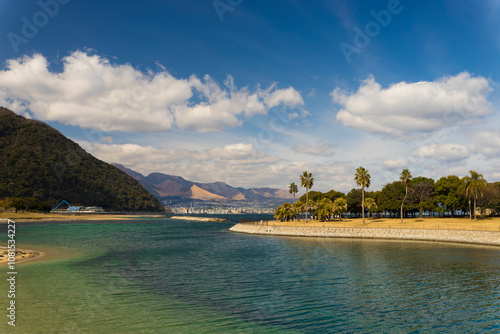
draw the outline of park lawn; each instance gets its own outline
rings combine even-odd
[[[333,221],[321,222],[317,220],[308,220],[307,225],[304,219],[297,221],[282,222],[277,220],[269,221],[268,225],[285,226],[299,226],[322,227],[347,227],[384,228],[399,228],[422,229],[442,229],[486,231],[493,231],[500,232],[500,217],[488,217],[482,219],[478,217],[477,221],[462,217],[463,218],[406,218],[402,224],[400,218],[365,218],[365,223],[364,225],[361,218],[356,218],[352,219],[344,218],[341,221],[337,219]]]

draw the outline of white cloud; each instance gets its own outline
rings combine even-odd
[[[354,185],[353,177],[354,169],[349,163],[336,161],[328,163],[300,162],[291,162],[272,155],[267,154],[255,148],[252,144],[236,143],[204,150],[186,150],[166,149],[134,144],[112,144],[79,142],[82,147],[98,158],[110,163],[114,162],[119,163],[140,173],[147,175],[152,172],[160,172],[172,175],[181,176],[189,180],[201,182],[213,182],[220,181],[236,187],[271,187],[286,189],[291,182],[299,183],[299,176],[305,170],[312,172],[316,180],[313,190],[327,191],[333,188],[342,191],[349,191]]]
[[[443,143],[441,144],[433,144],[419,147],[411,152],[411,155],[417,157],[429,158],[440,161],[447,162],[459,161],[468,158],[470,155],[469,149],[464,145],[449,143]]]
[[[47,59],[39,54],[8,60],[6,68],[0,72],[0,104],[12,109],[19,113],[25,113],[28,109],[36,118],[46,121],[53,121],[106,131],[149,132],[170,130],[175,124],[181,129],[193,129],[200,132],[214,132],[242,125],[243,119],[258,114],[266,114],[272,107],[283,106],[289,108],[295,108],[304,104],[302,97],[293,87],[277,89],[275,83],[265,90],[258,88],[251,92],[247,87],[238,89],[234,84],[232,77],[228,76],[225,87],[221,87],[207,75],[201,80],[194,75],[186,79],[178,79],[164,71],[154,73],[150,71],[145,73],[135,69],[130,65],[115,65],[105,58],[80,51],[76,51],[63,59],[63,71],[59,73],[50,71]]]
[[[343,125],[369,132],[388,135],[400,138],[411,137],[420,133],[434,131],[457,124],[491,113],[492,108],[487,96],[491,89],[489,81],[481,76],[473,77],[467,72],[463,72],[455,76],[444,77],[431,83],[425,81],[413,83],[399,82],[385,89],[371,76],[362,83],[357,92],[353,93],[342,92],[338,87],[331,94],[333,101],[342,106],[336,117]]]
[[[321,144],[313,146],[308,145],[304,144],[300,144],[300,145],[295,146],[291,149],[296,153],[308,154],[312,155],[321,156],[330,156],[334,155],[334,151],[332,150],[336,147],[335,146],[334,144]]]
[[[383,164],[387,169],[391,169],[390,170],[403,168],[405,165],[405,161],[404,161],[400,159],[395,159],[391,160],[385,160],[384,159]]]
[[[470,148],[475,152],[481,153],[487,157],[500,157],[500,133],[497,131],[479,131],[473,136],[473,140],[474,144]]]

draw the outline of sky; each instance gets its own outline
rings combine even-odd
[[[356,187],[354,174],[357,167],[364,166],[372,176],[370,190],[380,190],[385,184],[398,180],[402,168],[409,168],[413,175],[437,179],[449,175],[465,176],[470,169],[482,173],[489,182],[500,180],[500,0],[305,1],[248,0],[136,1],[55,0],[23,1],[0,1],[0,104],[24,116],[46,122],[103,161],[121,164],[143,174],[161,172],[200,182],[222,181],[237,187],[272,187],[287,189],[292,181],[300,186],[299,175],[308,170],[314,178],[312,190],[325,191],[332,189],[346,192]]]

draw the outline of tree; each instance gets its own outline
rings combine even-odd
[[[345,194],[341,192],[337,191],[336,191],[333,189],[329,191],[325,193],[324,192],[324,197],[327,198],[329,198],[333,203],[337,198],[344,197],[345,197]]]
[[[361,210],[362,196],[362,190],[360,189],[353,188],[348,194],[347,192],[346,199],[345,197],[348,206],[347,210],[351,213],[360,214],[362,209]]]
[[[481,217],[482,215],[487,214],[487,210],[490,210],[490,214],[495,215],[500,205],[500,191],[499,182],[494,183],[488,183],[483,191],[482,196],[478,198],[478,209],[481,213]]]
[[[338,197],[333,203],[333,210],[334,214],[339,214],[339,218],[341,222],[342,219],[342,213],[346,211],[347,209],[347,203],[345,199],[341,197]]]
[[[441,177],[435,184],[435,198],[436,202],[441,204],[442,207],[446,208],[450,213],[452,217],[459,208],[464,209],[466,205],[465,198],[463,194],[465,191],[465,186],[464,181],[457,176],[451,175],[446,177]]]
[[[476,205],[478,194],[482,194],[487,185],[487,181],[485,180],[483,175],[471,170],[469,176],[465,176],[464,178],[466,185],[466,196],[469,197],[469,204],[471,196],[474,201],[474,220],[477,221]],[[469,218],[472,220],[472,213]]]
[[[400,214],[400,209],[401,203],[405,195],[405,185],[400,181],[395,181],[384,186],[384,187],[380,193],[377,202],[378,207],[381,212],[387,211],[394,215]],[[406,207],[405,209],[410,209],[410,207]]]
[[[407,169],[403,169],[400,175],[400,179],[403,183],[405,186],[406,190],[405,195],[402,202],[401,207],[401,223],[403,223],[403,209],[404,203],[407,197],[408,193],[408,184],[412,177],[411,172]]]
[[[330,220],[330,217],[334,212],[333,204],[331,200],[327,198],[324,198],[318,203],[317,208],[317,215],[319,220],[321,221]]]
[[[296,184],[292,182],[289,187],[289,193],[293,194],[294,203],[295,205],[295,196],[298,192],[298,188]]]
[[[423,218],[423,210],[430,210],[434,208],[433,198],[434,196],[434,180],[430,178],[421,177],[417,177],[412,180],[410,184],[411,185],[410,194],[410,199],[415,205],[419,210],[419,218]]]
[[[372,198],[366,198],[365,203],[366,209],[367,207],[369,214],[372,208],[376,208],[377,205],[376,204],[375,200]]]
[[[355,181],[358,186],[361,186],[362,190],[362,212],[363,224],[365,224],[364,209],[365,204],[364,197],[364,192],[365,186],[367,189],[370,185],[371,177],[367,170],[362,167],[356,168],[356,172],[354,178]]]
[[[310,201],[317,202],[321,200],[323,198],[325,198],[325,194],[319,191],[312,191],[312,190],[308,192],[308,196],[306,199],[306,194],[304,194],[298,199],[304,202],[306,202],[307,198]]]
[[[300,213],[303,212],[304,203],[300,201],[298,201],[294,203],[292,207],[294,211],[294,217],[296,218],[300,218]]]
[[[301,186],[306,188],[306,222],[307,224],[308,216],[308,209],[309,203],[308,192],[309,190],[313,185],[314,178],[312,177],[312,173],[308,173],[307,171],[304,171],[302,175],[300,177],[301,182]]]
[[[291,203],[285,202],[275,210],[275,218],[280,220],[283,221],[289,221],[291,218],[295,216],[295,212],[293,207]]]

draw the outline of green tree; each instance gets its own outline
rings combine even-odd
[[[486,213],[486,209],[489,209],[494,215],[500,211],[500,181],[495,183],[488,183],[485,188],[482,195],[478,200],[478,206],[482,214],[482,215]]]
[[[360,214],[362,209],[361,207],[362,199],[362,191],[363,190],[354,188],[349,192],[348,192],[345,198],[348,206],[348,212],[358,214]]]
[[[362,208],[362,214],[363,224],[365,224],[364,208],[365,206],[364,191],[365,187],[367,188],[370,186],[371,178],[370,174],[367,172],[369,171],[362,167],[358,167],[356,171],[354,178],[355,181],[358,186],[361,186],[362,190],[362,200],[361,204]]]
[[[289,187],[289,193],[293,194],[294,203],[295,205],[295,197],[298,192],[298,188],[296,184],[293,182],[292,182]]]
[[[333,210],[334,214],[338,214],[339,216],[340,222],[342,219],[342,213],[343,213],[347,211],[347,203],[345,199],[341,197],[338,197],[333,203]]]
[[[406,188],[405,195],[401,204],[401,223],[403,223],[403,209],[404,203],[408,195],[408,184],[412,177],[411,172],[407,169],[403,169],[400,175],[400,180],[402,181]]]
[[[309,189],[313,186],[314,178],[312,177],[312,173],[309,173],[306,171],[305,170],[301,176],[300,174],[301,186],[306,188],[306,222],[307,224],[308,216],[309,199],[308,195]]]
[[[376,203],[374,199],[369,197],[370,198],[366,198],[365,203],[366,208],[368,209],[369,215],[370,217],[370,213],[373,207],[374,210],[377,206]]]
[[[325,193],[324,192],[324,197],[327,198],[328,198],[333,202],[338,198],[344,198],[345,196],[346,195],[342,192],[336,191],[333,189],[329,191]]]
[[[452,217],[454,216],[456,211],[460,208],[464,208],[465,204],[465,198],[463,194],[465,191],[465,186],[464,181],[457,176],[452,175],[445,177],[441,177],[435,184],[435,199],[437,203],[438,203],[448,211],[449,211]]]
[[[466,194],[469,198],[469,204],[470,202],[470,198],[472,197],[474,201],[474,220],[477,220],[476,206],[478,195],[482,193],[486,187],[487,183],[483,175],[471,170],[469,171],[470,175],[464,177],[465,182],[466,186]],[[470,218],[472,221],[472,213]]]
[[[306,199],[306,194],[304,194],[298,199],[304,202],[306,202],[307,199],[310,201],[317,202],[326,197],[325,194],[319,191],[314,191],[312,190],[308,192],[308,196]]]
[[[322,198],[324,199],[321,199],[317,206],[317,215],[319,220],[321,221],[330,220],[330,216],[334,213],[333,206],[333,204],[331,200],[327,198]]]
[[[282,221],[289,221],[294,216],[295,212],[291,203],[285,202],[275,210],[275,213],[274,217]]]
[[[385,185],[379,195],[377,203],[378,207],[381,212],[385,212],[385,211],[389,212],[393,215],[395,215],[399,212],[401,203],[404,197],[405,193],[405,188],[404,184],[400,181],[396,181]]]

